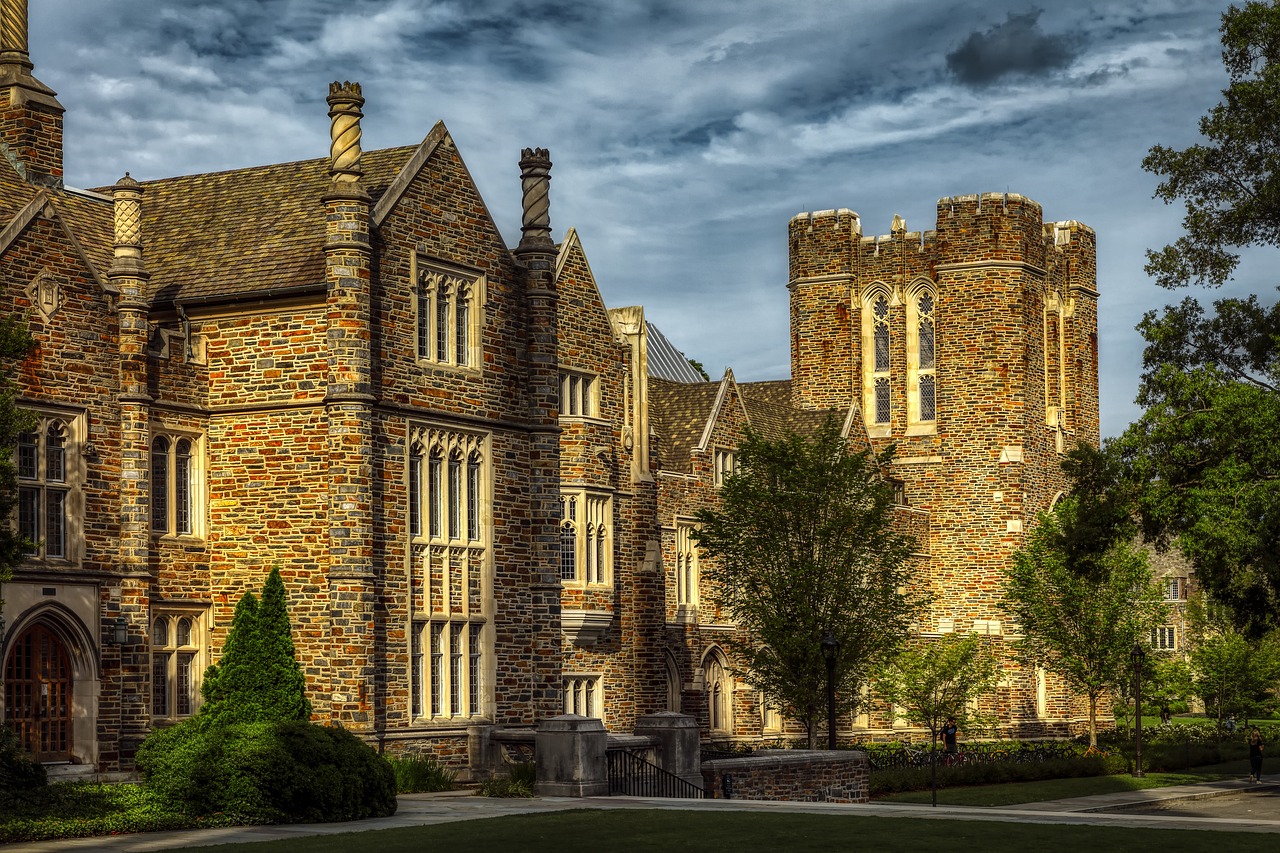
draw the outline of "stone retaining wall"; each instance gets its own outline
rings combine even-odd
[[[859,751],[764,750],[741,758],[722,759],[703,762],[701,768],[706,797],[712,799],[735,799],[816,802],[867,802],[869,798],[869,765],[866,753]]]

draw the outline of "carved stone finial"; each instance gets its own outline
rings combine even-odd
[[[551,236],[549,212],[549,187],[551,162],[548,150],[544,148],[527,148],[523,149],[520,162],[522,186],[522,234],[521,247],[539,247],[554,246]]]
[[[335,182],[346,183],[357,183],[363,174],[360,164],[361,152],[361,130],[360,123],[364,101],[359,83],[345,82],[332,82],[327,102],[330,106],[329,115],[331,119],[330,175]]]
[[[902,237],[906,232],[906,224],[904,219],[899,215],[895,214],[891,223],[891,234],[896,237]]]
[[[143,193],[142,186],[126,172],[124,176],[116,182],[112,189],[114,203],[113,207],[114,241],[118,255],[123,247],[141,247],[141,200]]]

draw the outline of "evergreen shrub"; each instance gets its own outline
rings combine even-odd
[[[248,593],[239,602],[221,661],[207,670],[202,689],[205,701],[197,715],[175,726],[154,731],[143,744],[135,760],[148,785],[166,803],[188,815],[228,814],[253,822],[345,821],[395,813],[396,776],[389,763],[353,734],[341,728],[316,725],[308,721],[312,707],[305,696],[305,678],[294,656],[283,582],[274,568],[264,586],[261,602]]]

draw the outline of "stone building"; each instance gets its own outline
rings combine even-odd
[[[39,420],[19,444],[19,528],[38,545],[0,593],[3,714],[41,760],[126,770],[146,733],[197,711],[201,675],[223,646],[236,601],[280,567],[316,719],[344,725],[389,752],[429,752],[478,775],[487,771],[497,742],[564,711],[602,717],[610,731],[629,731],[637,716],[671,708],[698,716],[707,738],[753,740],[787,733],[786,724],[735,678],[720,641],[731,628],[701,595],[692,516],[713,501],[747,423],[768,434],[809,430],[833,412],[857,446],[899,444],[900,521],[918,533],[921,580],[939,594],[927,633],[978,630],[999,643],[1008,630],[994,599],[1001,565],[1062,487],[1056,461],[1074,440],[1098,441],[1093,232],[1076,222],[1044,224],[1037,204],[1016,194],[943,199],[936,231],[863,238],[858,217],[846,210],[801,215],[790,222],[792,380],[773,382],[702,381],[636,307],[606,309],[577,233],[552,241],[549,153],[526,148],[519,162],[523,193],[522,239],[507,248],[443,123],[416,145],[366,152],[360,147],[364,100],[357,83],[330,86],[328,155],[313,160],[148,181],[123,176],[113,187],[77,191],[63,181],[61,103],[31,72],[25,0],[0,0],[0,312],[25,317],[38,343],[17,376],[22,402]],[[1065,730],[1080,710],[1045,676],[1011,669],[996,702],[1011,731]],[[870,736],[892,731],[890,709],[846,723]]]

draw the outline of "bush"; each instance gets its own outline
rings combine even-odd
[[[1033,781],[1050,779],[1108,775],[1125,772],[1130,769],[1130,760],[1117,752],[1085,757],[1058,759],[1027,763],[987,762],[937,767],[938,787],[947,787]],[[930,767],[875,770],[870,775],[869,792],[872,797],[894,793],[929,789],[931,785]]]
[[[345,729],[319,726],[301,720],[212,725],[199,718],[153,734],[138,753],[137,762],[150,788],[175,808],[192,815],[224,813],[255,821],[282,822],[342,821],[389,815],[395,812],[395,775],[390,765],[370,747]]]
[[[391,757],[387,759],[394,772],[397,792],[402,793],[420,793],[446,791],[454,789],[456,774],[432,757],[422,756],[404,756],[402,757]]]
[[[532,762],[518,762],[509,765],[509,776],[486,781],[480,784],[477,794],[484,796],[499,798],[530,798],[534,796],[534,787],[536,780],[536,765]]]
[[[8,726],[0,724],[0,792],[6,799],[24,792],[45,787],[47,783],[46,771],[43,765],[35,761],[25,750],[20,742],[16,733]]]

